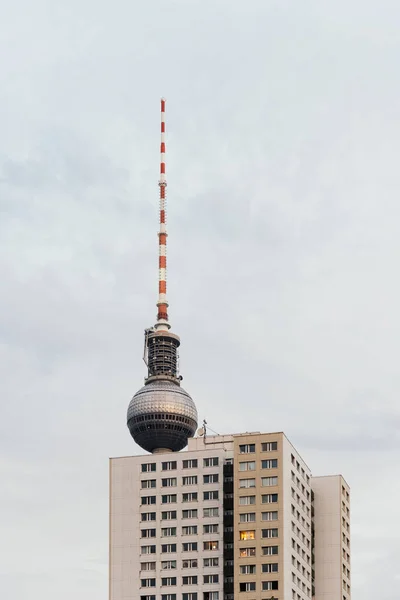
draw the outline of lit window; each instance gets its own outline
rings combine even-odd
[[[217,541],[205,541],[207,542],[203,542],[203,550],[210,550],[215,551],[213,550],[218,550],[219,546],[219,542]]]
[[[252,557],[256,556],[256,551],[255,547],[251,547],[249,548],[244,548],[240,549],[239,553],[241,558]]]
[[[251,540],[255,539],[255,530],[249,530],[245,531],[240,531],[240,540]]]

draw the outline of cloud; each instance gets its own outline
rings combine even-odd
[[[398,357],[400,287],[397,272],[400,175],[397,164],[399,133],[397,3],[388,1],[325,4],[286,2],[188,2],[173,0],[142,3],[71,0],[66,6],[23,2],[6,6],[0,29],[0,233],[3,251],[0,260],[0,373],[3,399],[0,426],[0,469],[5,483],[2,497],[0,586],[7,600],[65,598],[95,600],[107,598],[108,506],[108,456],[138,454],[125,425],[127,402],[143,382],[143,329],[153,323],[156,313],[159,96],[167,96],[169,310],[174,330],[182,337],[181,365],[185,385],[212,428],[221,433],[245,430],[284,430],[316,474],[342,472],[352,488],[353,599],[372,600],[378,585],[381,600],[394,600],[399,550],[395,532],[398,486],[395,474],[399,457]],[[372,573],[387,574],[375,582]]]

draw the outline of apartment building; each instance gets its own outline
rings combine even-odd
[[[341,476],[313,478],[307,465],[283,433],[256,433],[190,438],[187,450],[180,452],[162,452],[140,456],[110,459],[110,600],[309,600],[350,600],[349,489]],[[344,490],[338,506],[336,492],[339,487]]]

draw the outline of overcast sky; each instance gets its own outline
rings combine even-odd
[[[399,271],[400,3],[396,0],[141,0],[12,0],[2,0],[0,24],[0,278],[0,383],[2,390],[0,429],[0,595],[3,600],[106,600],[108,596],[108,457],[140,453],[126,429],[126,411],[130,398],[142,385],[145,369],[142,359],[143,329],[153,324],[156,316],[159,141],[159,98],[167,97],[167,169],[169,214],[169,298],[172,329],[181,336],[181,373],[200,414],[217,433],[284,430],[316,475],[342,472],[352,489],[353,600],[398,600],[400,573],[399,512],[400,407],[400,294]]]

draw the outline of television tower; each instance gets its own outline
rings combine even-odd
[[[165,136],[166,132],[165,110],[166,100],[161,98],[161,132],[159,189],[160,197],[159,232],[159,275],[157,311],[157,320],[154,326],[145,330],[144,359],[148,369],[148,375],[143,386],[133,397],[128,407],[127,424],[133,439],[144,449],[151,452],[179,451],[187,445],[188,438],[193,436],[197,428],[197,410],[191,397],[181,386],[182,379],[178,371],[178,349],[180,345],[180,338],[170,330],[167,295],[167,260],[166,197],[166,164],[165,160],[166,148]]]

